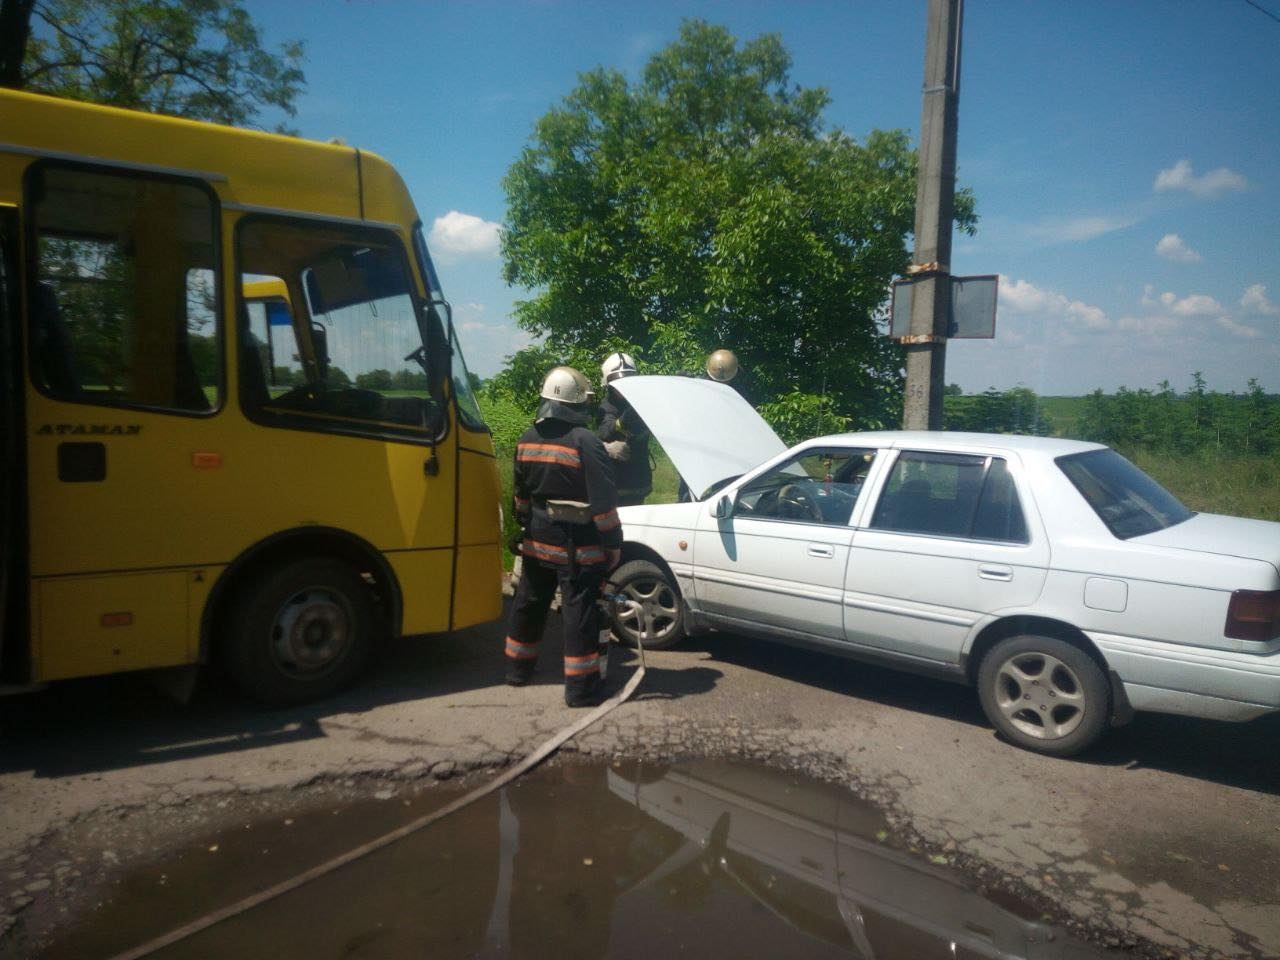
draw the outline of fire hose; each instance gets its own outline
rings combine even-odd
[[[292,877],[230,905],[208,913],[176,929],[114,956],[110,960],[137,960],[283,895],[442,820],[530,771],[572,738],[597,722],[632,696],[645,676],[646,668],[643,640],[651,636],[654,616],[642,604],[615,591],[602,595],[601,606],[614,604],[628,608],[637,618],[636,646],[641,664],[620,690],[576,722],[558,732],[538,746],[517,764],[491,780],[441,808]]]

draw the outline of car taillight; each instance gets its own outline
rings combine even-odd
[[[1272,591],[1237,590],[1233,593],[1229,604],[1224,632],[1228,638],[1264,642],[1280,636],[1280,590]]]

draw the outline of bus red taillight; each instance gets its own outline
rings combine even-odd
[[[1280,636],[1280,590],[1272,591],[1237,590],[1233,593],[1229,604],[1224,632],[1228,638],[1264,642]]]

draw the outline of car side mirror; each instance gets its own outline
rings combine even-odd
[[[713,510],[713,516],[717,519],[727,519],[732,515],[733,507],[733,503],[730,496],[724,495],[717,501]]]

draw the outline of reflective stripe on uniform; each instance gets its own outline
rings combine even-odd
[[[517,449],[517,461],[531,463],[550,463],[577,468],[581,468],[581,457],[576,448],[557,444],[520,443]]]
[[[527,552],[536,559],[549,562],[562,564],[568,562],[568,552],[566,548],[558,545],[549,544],[527,539],[522,544],[522,552]]]
[[[599,653],[592,653],[582,656],[565,656],[565,677],[579,677],[599,672]]]
[[[538,652],[537,645],[521,642],[510,636],[507,636],[505,653],[507,657],[520,660],[531,659],[536,659]]]
[[[593,519],[596,526],[599,531],[604,532],[614,529],[620,526],[620,519],[616,510],[610,510],[600,514],[596,515]]]
[[[537,560],[557,564],[568,564],[568,551],[566,547],[526,539],[523,542],[522,551]],[[576,547],[574,556],[577,563],[583,565],[591,565],[605,563],[607,556],[603,547],[594,545]]]
[[[507,636],[507,655],[514,660],[530,660],[538,657],[538,644],[523,644],[512,636]]]

